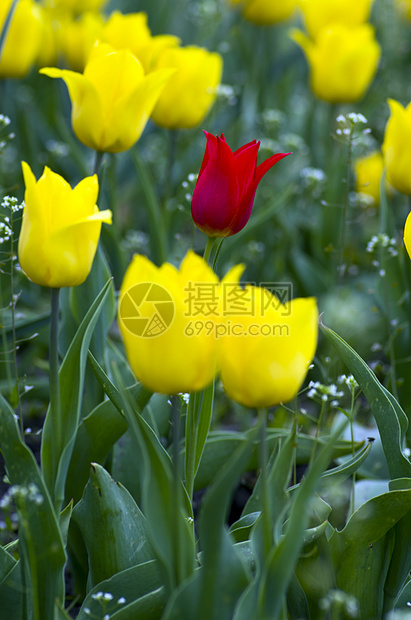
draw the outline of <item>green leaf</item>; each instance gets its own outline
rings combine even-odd
[[[61,505],[65,496],[65,488],[67,473],[80,419],[80,414],[88,349],[91,337],[99,316],[112,285],[110,279],[94,301],[78,329],[64,359],[59,372],[61,405],[61,417],[62,435],[64,439],[64,445],[58,457],[58,466],[57,471],[53,471],[52,460],[52,447],[54,438],[49,408],[43,428],[41,452],[42,471],[49,489],[51,489],[57,506]]]
[[[411,464],[403,452],[404,435],[408,424],[406,415],[395,399],[379,381],[373,372],[356,352],[346,342],[330,329],[322,325],[320,329],[337,350],[342,360],[347,366],[359,384],[368,401],[377,424],[381,438],[391,478],[411,477]]]
[[[360,606],[360,618],[378,618],[382,616],[384,605],[384,587],[393,553],[395,540],[394,533],[394,527],[411,509],[411,489],[391,491],[376,497],[363,504],[352,516],[341,532],[335,531],[331,537],[329,543],[335,568],[338,587],[356,597]]]
[[[109,579],[101,582],[89,592],[84,601],[76,620],[88,620],[92,617],[102,618],[103,605],[98,599],[94,598],[99,592],[110,593],[113,597],[112,601],[107,603],[106,612],[110,614],[110,619],[123,620],[160,620],[166,601],[161,572],[157,561],[151,560],[119,572]],[[118,602],[121,598],[125,598],[125,603]],[[88,608],[90,613],[85,612]]]
[[[253,442],[258,429],[253,429],[254,433],[246,443],[239,446],[231,458],[222,469],[204,498],[198,524],[199,539],[202,550],[198,606],[196,616],[196,620],[231,620],[237,600],[249,582],[250,576],[247,567],[238,553],[225,525],[231,498],[240,475],[249,461],[253,448]]]
[[[147,539],[146,524],[146,519],[129,493],[123,486],[115,482],[107,472],[100,465],[92,464],[91,469],[90,479],[84,490],[84,495],[73,511],[73,518],[79,527],[87,550],[89,561],[89,583],[91,588],[100,582],[109,578],[121,571],[154,558],[153,552]]]
[[[5,399],[0,394],[0,449],[4,456],[9,480],[15,488],[14,500],[19,517],[19,534],[21,558],[29,585],[30,603],[34,620],[42,620],[53,617],[55,599],[64,600],[64,571],[66,556],[58,520],[46,485],[33,455],[21,438],[14,412]]]
[[[150,542],[167,577],[167,587],[170,591],[193,572],[195,563],[195,549],[192,508],[184,487],[175,470],[169,455],[153,430],[143,418],[134,401],[130,400],[124,388],[121,392],[124,397],[124,409],[129,429],[137,451],[143,455],[143,465],[138,472],[142,490],[142,508],[147,520],[147,532]],[[117,376],[117,383],[121,385],[121,379]]]
[[[89,477],[91,462],[103,463],[111,449],[118,440],[127,430],[127,423],[109,399],[96,407],[89,415],[82,419],[79,425],[67,476],[66,498],[73,498],[75,502],[79,500]],[[142,411],[150,399],[151,393],[139,383],[125,390],[136,403],[136,406]]]

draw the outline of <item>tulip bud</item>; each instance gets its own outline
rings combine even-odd
[[[249,21],[258,25],[272,25],[289,18],[292,14],[298,3],[298,0],[281,0],[281,2],[276,2],[272,0],[246,0],[242,3],[241,0],[230,0],[231,4],[237,5],[241,3],[244,18]]]
[[[222,73],[222,59],[220,55],[195,46],[189,46],[184,48],[176,47],[166,47],[159,55],[154,67],[158,69],[173,68],[175,73],[161,94],[152,114],[153,121],[160,126],[170,129],[193,128],[202,122],[215,100]]]
[[[388,102],[390,109],[391,115],[386,125],[384,138],[382,148],[387,174],[387,181],[397,190],[407,195],[411,195],[411,154],[410,150],[411,136],[411,103],[405,108],[398,102],[390,98]]]
[[[380,199],[380,185],[381,179],[384,169],[384,163],[382,154],[378,151],[375,151],[365,156],[357,159],[354,163],[356,181],[355,188],[356,192],[367,195],[372,199],[372,203],[374,206],[378,206]],[[386,191],[392,191],[392,189],[388,183],[386,183]]]
[[[310,66],[311,74],[311,87],[315,95],[320,99],[333,103],[342,103],[355,102],[362,98],[370,84],[376,72],[380,55],[380,47],[375,38],[373,26],[366,24],[355,27],[351,27],[340,24],[333,24],[319,31],[315,41],[311,40],[302,32],[295,29],[291,31],[291,36],[295,42],[299,44],[305,53]]]
[[[218,288],[219,282],[217,277],[202,258],[190,251],[182,262],[179,270],[167,262],[158,268],[142,255],[136,255],[127,270],[120,291],[119,314],[119,326],[123,337],[127,358],[137,378],[151,391],[169,394],[200,390],[211,382],[217,370],[217,341],[214,326],[214,315],[219,308]],[[212,296],[215,300],[214,311],[203,302],[193,309],[196,293],[206,295],[208,302]]]
[[[2,49],[0,51],[0,78],[21,78],[25,77],[34,63],[40,48],[42,27],[41,20],[40,9],[33,0],[20,0],[13,13]],[[12,0],[3,0],[0,4],[0,32],[2,31],[12,5]]]
[[[37,284],[54,288],[76,286],[84,282],[90,272],[98,244],[102,222],[111,224],[111,210],[99,211],[96,203],[98,192],[98,181],[96,175],[83,179],[73,190],[63,178],[46,167],[40,179],[36,180],[28,164],[23,161],[22,166],[26,189],[25,194],[25,201],[18,247],[18,255],[21,268],[31,280]]]
[[[247,223],[251,213],[258,184],[269,169],[288,154],[279,153],[272,156],[257,166],[257,155],[260,142],[252,141],[233,152],[226,142],[224,136],[217,137],[205,131],[207,144],[197,183],[193,194],[191,211],[194,221],[198,228],[211,237],[224,237],[233,235],[240,231]]]
[[[220,366],[221,380],[227,396],[245,406],[258,408],[272,406],[291,401],[296,395],[305,377],[316,350],[318,333],[318,309],[314,298],[301,298],[283,303],[267,289],[248,285],[244,290],[238,284],[238,278],[241,273],[236,266],[223,280],[222,287],[229,287],[225,294],[226,302],[225,313],[230,320],[230,324],[220,342]]]
[[[305,25],[310,36],[315,39],[323,29],[333,24],[341,24],[354,28],[368,21],[372,5],[374,0],[299,0],[299,5],[304,17]]]
[[[139,138],[148,120],[152,110],[161,92],[173,73],[173,69],[162,69],[145,76],[141,63],[128,50],[114,51],[108,44],[96,46],[88,60],[83,74],[55,68],[43,68],[40,72],[53,78],[61,78],[66,82],[72,103],[72,125],[77,138],[87,146],[101,152],[120,152],[129,149]]]

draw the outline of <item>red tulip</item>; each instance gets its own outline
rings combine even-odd
[[[238,233],[246,224],[251,214],[257,187],[265,173],[281,159],[290,153],[276,153],[257,166],[257,155],[260,143],[254,140],[233,152],[226,142],[223,133],[220,138],[204,131],[207,140],[207,144],[197,183],[193,193],[191,210],[195,224],[210,237],[225,237]]]

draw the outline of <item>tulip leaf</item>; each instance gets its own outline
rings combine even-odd
[[[24,607],[23,603],[23,599],[25,595],[25,590],[22,583],[21,572],[22,574],[20,560],[18,560],[2,579],[0,577],[0,590],[1,612],[2,616],[8,620],[21,620],[23,616],[23,611]]]
[[[289,587],[292,582],[295,568],[301,550],[304,544],[305,530],[308,524],[310,512],[308,508],[313,496],[315,488],[319,483],[321,473],[325,470],[332,456],[334,444],[342,430],[338,428],[327,444],[322,447],[302,482],[293,494],[289,513],[289,517],[285,532],[277,543],[273,545],[265,557],[260,553],[259,561],[262,565],[240,599],[234,616],[235,620],[246,620],[256,614],[262,618],[277,618],[281,612]],[[252,539],[260,537],[261,520],[258,520],[252,534]],[[255,549],[259,550],[260,545]]]
[[[361,618],[372,618],[382,617],[384,606],[384,588],[393,556],[395,540],[395,526],[411,509],[411,488],[402,490],[395,490],[373,498],[361,506],[351,517],[343,530],[334,532],[329,541],[330,548],[336,573],[337,587],[355,596],[359,604]]]
[[[407,417],[398,403],[390,393],[378,380],[374,373],[362,359],[343,339],[330,329],[322,324],[321,328],[324,334],[337,350],[342,360],[347,366],[357,381],[369,403],[378,427],[391,478],[411,477],[411,463],[403,452],[404,435],[407,427]]]
[[[43,428],[41,452],[42,471],[49,489],[51,489],[57,506],[61,506],[65,496],[64,492],[67,474],[79,422],[84,382],[85,368],[89,343],[99,315],[112,285],[110,279],[96,298],[79,327],[62,363],[59,373],[61,405],[61,418],[62,436],[64,444],[61,448],[61,452],[57,455],[58,461],[57,471],[53,471],[52,458],[53,451],[58,448],[54,444],[53,422],[50,407]]]
[[[101,600],[97,597],[98,593],[109,593],[114,598],[106,603],[106,613],[110,614],[110,619],[123,620],[159,620],[165,605],[166,599],[161,572],[157,561],[152,560],[137,565],[117,573],[110,578],[99,583],[87,594],[76,620],[88,620],[92,617],[102,618],[103,614],[103,605]]]
[[[201,550],[202,548],[201,561],[202,569],[200,575],[198,606],[196,616],[196,620],[231,620],[236,602],[244,589],[250,581],[250,576],[247,566],[237,552],[234,544],[234,540],[227,531],[226,520],[231,498],[239,477],[247,464],[253,451],[255,435],[258,429],[254,429],[254,433],[245,444],[239,446],[220,472],[204,498],[199,519],[198,528]]]
[[[139,471],[142,493],[142,508],[147,520],[147,534],[152,547],[168,578],[167,588],[171,590],[193,572],[195,560],[195,549],[192,508],[184,487],[167,452],[153,430],[141,415],[135,401],[131,401],[127,392],[123,388],[121,392],[124,398],[124,410],[129,429],[136,451],[142,454],[142,466]],[[121,378],[116,376],[117,383],[121,386]],[[112,369],[117,376],[115,365]]]
[[[204,449],[195,480],[194,490],[203,489],[209,485],[239,445],[248,441],[248,434],[231,431],[210,431]],[[297,464],[306,464],[310,457],[315,439],[310,436],[299,434],[297,438],[296,457]],[[280,438],[286,438],[290,431],[286,429],[268,428],[267,433],[268,450],[271,452]],[[351,454],[352,448],[351,441],[338,440],[334,445],[332,458],[334,459]],[[257,443],[245,470],[246,471],[258,469],[257,448]],[[329,441],[329,436],[320,436],[317,441],[319,445],[326,445]],[[357,447],[362,444],[356,444]]]
[[[82,498],[73,511],[73,518],[79,527],[87,550],[89,562],[89,583],[91,588],[121,571],[154,558],[153,552],[147,539],[146,530],[146,519],[129,493],[123,486],[115,482],[102,466],[92,463],[90,477]]]
[[[29,604],[33,620],[42,620],[53,617],[55,599],[64,600],[64,569],[66,561],[66,555],[57,517],[48,490],[33,454],[21,438],[14,412],[6,400],[0,394],[0,449],[4,456],[9,480],[15,491],[14,499],[19,518],[19,548],[29,589]]]
[[[66,498],[73,498],[75,502],[79,500],[89,477],[91,461],[102,464],[116,442],[127,430],[127,423],[120,414],[117,407],[109,399],[98,405],[89,415],[82,419],[79,425],[76,437],[67,477]],[[144,409],[151,397],[151,393],[138,383],[125,390],[136,403],[140,410]]]

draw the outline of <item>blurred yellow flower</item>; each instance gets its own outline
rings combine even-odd
[[[366,22],[369,18],[372,5],[375,0],[298,0],[300,8],[303,14],[305,23],[307,30],[311,37],[315,39],[324,28],[336,23],[352,27],[358,26]]]
[[[58,18],[52,10],[40,4],[38,7],[40,11],[41,23],[41,44],[39,47],[36,63],[38,67],[48,66],[57,64],[60,50],[60,33],[64,30],[62,21]]]
[[[98,180],[96,175],[84,179],[74,189],[59,175],[45,167],[43,174],[37,182],[28,164],[23,161],[22,166],[26,190],[21,230],[18,247],[18,255],[21,268],[32,281],[40,285],[55,288],[80,285],[87,277],[91,268],[98,244],[102,222],[111,224],[111,211],[99,211],[96,203],[98,192]]]
[[[230,316],[230,323],[227,327],[226,335],[221,338],[220,347],[220,369],[222,382],[228,397],[247,407],[267,407],[292,400],[296,395],[305,377],[316,350],[318,331],[318,309],[314,298],[300,298],[283,304],[266,289],[249,285],[242,289],[237,283],[243,267],[237,266],[224,279],[222,285],[227,287],[224,297],[231,300],[230,305],[226,310]]]
[[[96,11],[103,7],[107,2],[109,0],[42,0],[45,6],[58,10],[67,10],[72,12],[78,14],[82,13],[86,11]]]
[[[281,2],[270,0],[228,0],[235,5],[242,4],[242,12],[245,19],[258,25],[272,25],[289,18],[298,4],[298,0],[282,0]]]
[[[165,85],[173,73],[173,70],[165,69],[153,72],[146,76],[140,63],[128,50],[112,51],[111,46],[102,44],[95,47],[90,55],[83,74],[55,68],[44,68],[40,72],[53,78],[62,78],[67,85],[72,104],[72,125],[77,138],[87,146],[101,152],[120,152],[129,149],[139,138],[144,129],[153,108]]]
[[[223,63],[221,56],[217,53],[211,53],[205,49],[193,46],[183,47],[184,48],[172,47],[164,49],[159,56],[155,65],[156,69],[174,68],[176,72],[164,89],[152,113],[152,118],[157,125],[170,129],[189,128],[197,126],[204,118],[213,104],[216,97],[216,91],[221,79]]]
[[[359,193],[368,195],[372,199],[372,203],[374,206],[378,206],[380,199],[380,185],[381,179],[384,169],[384,162],[382,154],[380,151],[374,151],[365,156],[355,160],[354,165],[356,182],[355,187],[355,191]],[[388,183],[386,187],[388,191],[391,189]]]
[[[411,103],[405,108],[398,102],[390,98],[388,102],[390,109],[391,115],[386,125],[384,138],[382,146],[382,151],[387,172],[387,181],[397,190],[407,195],[411,195],[411,151],[410,147],[411,141]]]
[[[148,388],[155,392],[170,394],[200,390],[211,382],[217,370],[217,340],[215,335],[213,318],[207,315],[207,305],[205,311],[200,306],[194,316],[191,306],[192,295],[196,292],[196,286],[204,287],[205,294],[217,295],[218,279],[206,262],[190,250],[182,262],[179,270],[167,262],[158,268],[142,255],[135,255],[127,270],[120,291],[119,314],[119,324],[129,362],[137,378]],[[192,325],[194,319],[204,325],[210,323],[211,329],[203,329],[194,336]]]
[[[39,6],[32,0],[20,0],[15,9],[8,30],[3,48],[0,57],[0,78],[21,78],[25,77],[34,63],[39,52],[41,39],[42,27]],[[2,0],[0,4],[0,31],[2,31],[10,9],[12,4],[12,0]]]
[[[74,71],[83,72],[91,52],[97,40],[101,40],[104,25],[104,21],[101,15],[95,12],[84,12],[78,19],[71,19],[66,23],[62,33],[61,42],[62,51],[70,68]]]
[[[404,230],[404,242],[406,249],[407,253],[411,259],[411,212],[407,217]]]
[[[179,38],[171,35],[162,35],[152,36],[147,23],[147,16],[144,12],[126,14],[124,15],[118,11],[114,11],[110,16],[105,25],[101,39],[113,46],[116,50],[123,49],[127,49],[133,53],[143,65],[145,72],[150,72],[153,68],[158,56],[165,47],[177,47],[180,42]]]
[[[342,103],[355,102],[362,98],[370,84],[376,72],[380,56],[380,47],[375,38],[373,26],[366,24],[356,27],[350,27],[338,24],[323,29],[318,35],[316,41],[312,40],[301,31],[293,29],[290,34],[293,40],[301,46],[306,56],[310,66],[311,75],[310,79],[313,92],[319,98],[332,103]]]

